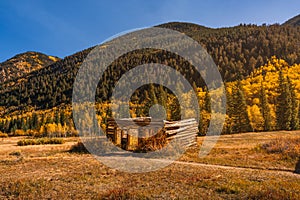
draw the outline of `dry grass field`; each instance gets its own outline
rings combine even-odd
[[[192,147],[178,161],[163,169],[154,172],[133,174],[121,172],[107,167],[95,160],[91,154],[68,153],[71,146],[77,142],[79,138],[68,138],[64,144],[48,145],[17,146],[17,142],[23,138],[6,138],[0,139],[0,199],[300,199],[300,175],[293,173],[299,156],[299,142],[300,132],[271,132],[269,133],[251,133],[221,136],[216,146],[207,157],[199,159],[197,155],[200,147]],[[198,145],[202,142],[203,138],[198,138]]]

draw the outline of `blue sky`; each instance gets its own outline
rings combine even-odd
[[[239,0],[208,0],[204,1],[200,0],[168,0],[106,0],[50,0],[16,0],[12,1],[6,0],[1,0],[0,5],[0,62],[12,57],[13,55],[27,51],[37,51],[51,55],[62,57],[69,55],[86,48],[100,43],[110,37],[121,32],[136,28],[146,27],[172,21],[182,21],[195,23],[211,27],[224,27],[237,25],[241,23],[268,24],[281,23],[294,16],[300,14],[300,0],[249,0],[245,1]]]

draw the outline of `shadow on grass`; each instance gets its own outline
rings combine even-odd
[[[68,152],[73,153],[79,153],[86,154],[90,154],[88,150],[86,148],[82,142],[78,142],[78,143],[72,146],[70,150],[68,150]]]
[[[296,164],[294,173],[300,174],[300,158],[299,156],[298,160],[297,164]]]

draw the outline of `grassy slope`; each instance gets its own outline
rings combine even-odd
[[[177,198],[212,199],[253,199],[257,198],[262,199],[299,199],[300,181],[300,176],[290,172],[267,170],[236,168],[238,169],[224,169],[217,166],[213,167],[179,164],[173,164],[166,168],[150,173],[135,174],[123,173],[106,167],[100,163],[88,154],[71,154],[66,152],[77,139],[72,139],[64,144],[55,146],[50,145],[18,147],[15,143],[21,138],[6,138],[1,141],[0,152],[0,182],[1,186],[0,193],[0,198],[27,198],[32,199],[41,198],[68,199],[73,198],[98,199],[102,198],[113,199],[120,196],[125,199],[146,198],[173,199]],[[257,145],[265,143],[278,138],[288,137],[297,138],[300,132],[274,132],[272,133],[253,133],[222,136],[211,154],[202,160],[197,158],[198,147],[190,149],[181,159],[186,161],[235,166],[273,168],[293,170],[296,160],[287,160],[277,155],[264,153],[256,150]],[[8,155],[17,151],[21,152],[21,156]],[[203,138],[199,138],[199,143]]]

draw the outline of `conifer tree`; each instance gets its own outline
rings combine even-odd
[[[283,71],[279,71],[278,86],[277,90],[279,95],[278,96],[276,100],[276,119],[277,129],[281,130],[285,128],[284,124],[285,124],[284,116],[285,108],[285,101],[284,90],[285,92],[284,78],[282,72]]]
[[[39,122],[38,115],[35,113],[32,114],[31,125],[31,129],[35,130],[40,127],[37,126],[39,126]]]
[[[262,115],[264,119],[264,130],[266,131],[270,131],[271,129],[271,118],[270,109],[267,98],[265,90],[263,83],[261,83],[261,88],[259,96],[260,102],[260,110]]]
[[[205,92],[204,103],[204,110],[205,110],[209,113],[211,113],[211,100],[208,89],[206,88]]]
[[[283,76],[282,71],[280,71],[278,80],[279,82],[278,90],[278,94],[279,94],[276,100],[276,118],[277,128],[280,130],[291,130],[292,128],[292,112],[293,114],[292,107],[292,102],[290,88],[289,84],[288,84]]]
[[[56,111],[54,117],[54,123],[56,124],[60,123],[60,117],[58,111]]]
[[[291,82],[289,77],[287,77],[287,84],[290,89],[291,103],[291,130],[297,130],[299,127],[299,119],[298,115],[299,103],[297,99],[296,98],[295,87]]]
[[[240,81],[237,81],[237,83],[234,89],[232,96],[232,111],[231,116],[233,120],[233,132],[238,133],[242,132],[246,132],[253,131],[252,127],[251,126],[247,110],[247,105],[245,100],[243,91],[242,86]]]
[[[198,135],[200,136],[204,136],[206,134],[203,130],[203,119],[202,112],[199,113],[199,117],[198,130],[199,130]]]
[[[26,122],[24,118],[22,118],[21,121],[21,129],[25,132],[26,132],[28,128]]]
[[[66,118],[64,110],[63,109],[60,113],[60,124],[63,125],[65,124]]]

